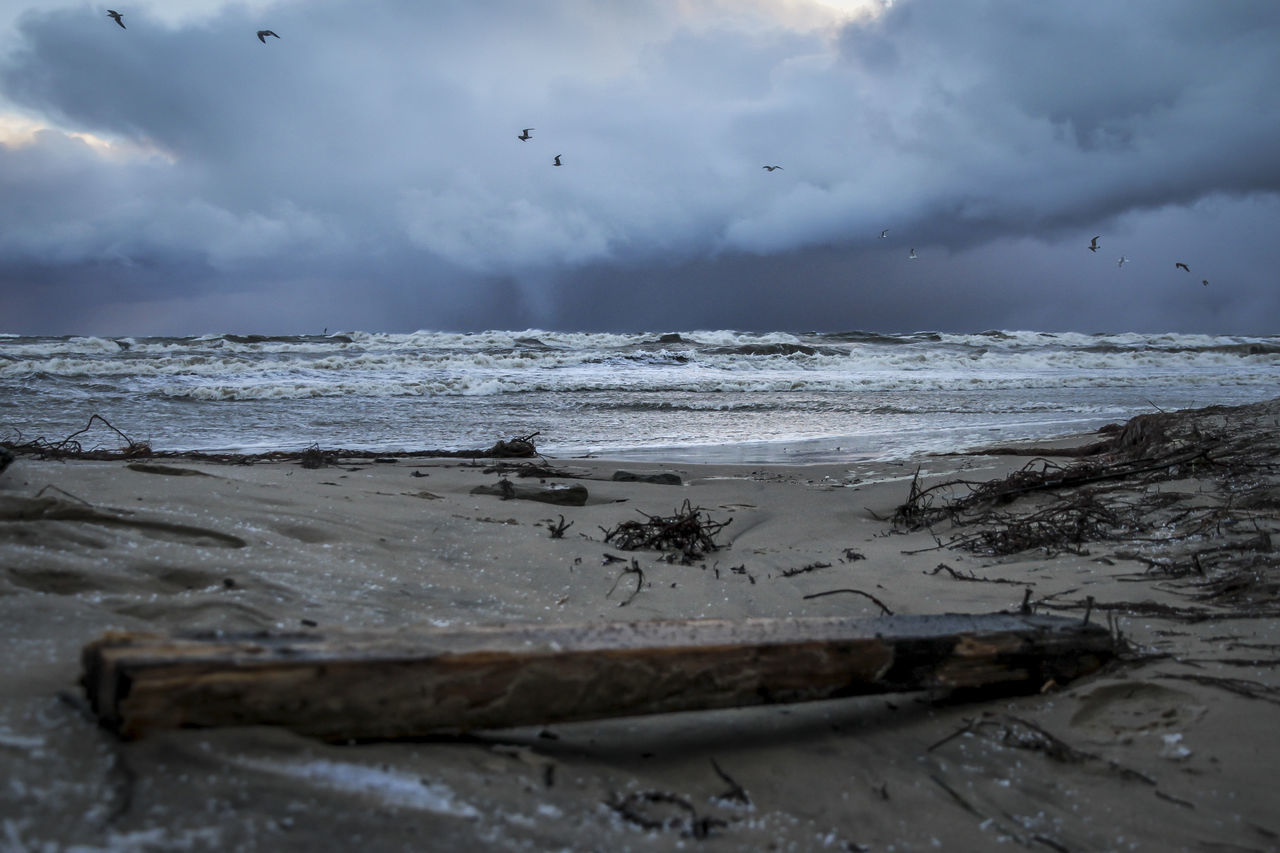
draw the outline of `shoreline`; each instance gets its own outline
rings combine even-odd
[[[433,447],[459,450],[539,430],[539,450],[556,457],[591,456],[680,463],[781,464],[897,459],[989,443],[1079,432],[1151,411],[1251,403],[1275,393],[1280,337],[1250,339],[1177,333],[1096,335],[1020,332],[944,335],[722,331],[640,334],[490,332],[468,336],[423,332],[406,335],[358,333],[349,339],[219,336],[135,343],[124,351],[113,343],[33,342],[9,347],[0,386],[8,390],[8,440],[42,436],[54,442],[81,430],[94,412],[135,440],[156,449],[251,454],[318,446],[396,455]],[[78,438],[87,447],[118,448],[122,438],[100,424]]]
[[[5,833],[19,844],[303,850],[359,835],[375,850],[421,849],[422,838],[489,849],[665,849],[698,843],[691,815],[714,820],[709,841],[752,849],[885,849],[978,848],[1006,842],[1105,850],[1134,841],[1151,849],[1198,849],[1209,843],[1273,850],[1280,842],[1268,781],[1280,753],[1270,732],[1280,695],[1280,576],[1276,572],[1279,401],[1134,418],[1120,430],[1019,443],[1002,455],[951,453],[884,462],[731,465],[598,459],[326,458],[310,469],[299,458],[236,464],[165,454],[46,460],[21,451],[0,478],[0,642],[12,664],[0,702],[0,767],[20,784],[0,792]],[[905,614],[1008,612],[1030,591],[1037,611],[1110,620],[1132,645],[1130,658],[1098,675],[1032,695],[956,703],[938,695],[908,694],[480,732],[461,739],[332,746],[268,728],[169,731],[124,744],[86,719],[79,677],[79,648],[107,631],[385,629],[424,626],[806,616],[878,616],[877,605],[861,596],[808,596],[839,588],[860,588]],[[605,534],[624,520],[671,513],[687,500],[720,524],[717,549],[688,560],[619,549]],[[1086,536],[1003,552],[1056,513],[1064,513]],[[474,492],[505,481],[530,493],[586,488],[581,507]],[[638,560],[645,582],[630,599],[616,589],[621,569],[604,554]],[[1020,489],[982,504],[970,498],[983,483]],[[676,475],[680,484],[613,479],[618,472]],[[1110,450],[1072,458],[1062,452],[1103,439]],[[1053,486],[1069,470],[1075,486]]]
[[[1068,430],[1026,430],[1030,424],[1022,422],[1000,426],[957,426],[916,431],[912,435],[933,437],[909,447],[888,448],[862,434],[705,444],[628,446],[617,448],[567,451],[534,447],[535,455],[558,460],[594,460],[624,463],[702,465],[761,465],[782,466],[820,464],[843,465],[898,462],[928,455],[937,456],[966,453],[998,441],[1009,443],[1048,441],[1072,441],[1115,423],[1114,418],[1072,417],[1037,423],[1081,428]],[[330,446],[313,443],[302,450],[295,447],[226,447],[178,449],[153,446],[151,441],[135,439],[95,413],[86,426],[54,442],[42,437],[31,441],[0,441],[0,447],[36,458],[103,459],[148,457],[243,463],[296,460],[311,452],[346,458],[491,458],[497,445],[534,439],[541,433],[501,439],[491,447],[447,448]],[[104,435],[115,447],[102,445]],[[91,433],[96,443],[86,448]],[[1013,433],[1003,437],[991,433]]]

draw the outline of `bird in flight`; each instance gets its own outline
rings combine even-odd
[[[1089,247],[1090,251],[1095,252],[1099,249],[1098,242],[1100,235],[1093,238]]]
[[[1187,264],[1180,262],[1176,262],[1174,267],[1181,269],[1185,271],[1190,272],[1189,267]]]
[[[267,35],[279,39],[280,37],[274,31],[270,30],[257,30],[257,36],[260,41],[265,44]]]
[[[107,16],[113,18],[120,27],[127,29],[122,20],[122,14],[114,10],[107,10]]]
[[[530,132],[535,128],[524,128],[521,135],[517,136],[517,138],[523,141],[526,141],[532,138]]]
[[[561,155],[557,154],[555,156],[553,165],[558,167],[562,165],[561,160]]]
[[[915,249],[911,247],[908,259],[919,259]]]
[[[1203,281],[1202,279],[1202,286],[1208,286],[1209,284],[1208,280],[1204,279]]]
[[[1125,256],[1122,255],[1118,260],[1117,265],[1118,267],[1122,267],[1124,264],[1130,260]]]
[[[887,237],[887,234],[889,229],[883,229],[879,236],[882,239]]]
[[[762,168],[770,172],[776,170],[780,170],[784,168],[779,165],[764,165]]]

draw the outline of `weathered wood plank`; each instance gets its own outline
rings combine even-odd
[[[1107,629],[1060,617],[999,613],[980,615],[894,616],[861,620],[831,618],[664,621],[566,626],[522,625],[368,633],[330,632],[184,635],[108,634],[83,648],[84,685],[92,706],[103,723],[126,738],[163,728],[274,724],[329,740],[409,737],[438,732],[538,724],[595,718],[800,701],[935,688],[967,688],[1025,683],[1035,688],[1052,678],[1061,683],[1097,669],[1116,649]]]

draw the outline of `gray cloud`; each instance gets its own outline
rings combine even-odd
[[[769,5],[561,2],[487,4],[318,1],[224,10],[184,23],[129,13],[127,32],[85,7],[27,11],[0,69],[4,100],[58,128],[0,148],[0,288],[15,296],[6,331],[147,331],[209,331],[208,322],[275,331],[341,325],[326,314],[352,317],[351,327],[796,328],[1104,328],[1272,331],[1275,249],[1267,236],[1280,222],[1280,91],[1280,8],[1263,0],[1211,6],[1189,0],[1036,4],[990,0],[905,0],[828,30],[786,26],[765,14]],[[1173,255],[1191,255],[1215,286],[1168,301]],[[1105,233],[1106,258],[1082,250],[1093,233]],[[281,33],[264,46],[253,35],[261,26]],[[1113,254],[1135,257],[1117,280]],[[66,132],[109,139],[108,150]],[[535,127],[531,142],[514,139],[522,127]]]

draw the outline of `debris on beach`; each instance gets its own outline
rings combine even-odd
[[[305,469],[317,469],[338,464],[338,452],[321,450],[316,443],[303,450],[299,457],[299,464]]]
[[[601,528],[605,535],[605,541],[623,550],[652,550],[677,552],[687,561],[693,561],[721,548],[713,538],[732,522],[732,517],[723,522],[714,521],[702,508],[693,506],[687,499],[671,516],[656,516],[643,513],[645,521],[626,520],[611,529]]]
[[[1003,479],[980,483],[955,479],[923,487],[917,473],[906,501],[896,509],[891,521],[898,531],[929,529],[940,547],[991,557],[1005,558],[1028,553],[1090,555],[1089,546],[1108,542],[1114,549],[1106,559],[1130,560],[1145,565],[1150,580],[1178,580],[1196,600],[1231,607],[1221,615],[1280,616],[1280,587],[1275,550],[1280,529],[1280,434],[1274,427],[1280,400],[1248,406],[1141,415],[1108,431],[1110,438],[1091,446],[1090,456],[1069,466],[1045,457],[1057,454],[1048,451]],[[1211,618],[1211,610],[1165,607],[1172,618]],[[1128,604],[1098,603],[1100,609],[1127,609]],[[1079,608],[1078,604],[1044,606]]]
[[[638,482],[662,485],[682,485],[682,480],[679,475],[671,472],[659,472],[644,474],[640,474],[623,470],[614,471],[611,480],[618,482]]]
[[[80,458],[88,459],[149,457],[154,455],[149,442],[135,440],[114,426],[101,415],[93,413],[88,420],[86,426],[58,441],[51,441],[41,436],[28,440],[22,440],[20,433],[16,441],[0,441],[0,449],[13,454],[32,455],[42,459],[49,458],[57,459]],[[96,424],[101,424],[125,442],[124,446],[115,450],[104,450],[99,444],[87,450],[80,438],[91,431]]]
[[[620,602],[619,607],[626,606],[642,591],[646,583],[646,578],[637,560],[632,558],[629,566],[624,568],[605,597],[608,598],[617,589],[623,578],[630,574],[636,575],[636,587],[624,600]]]
[[[564,506],[585,506],[589,495],[587,489],[578,483],[570,486],[554,485],[547,486],[539,485],[516,484],[503,477],[496,484],[477,486],[470,491],[474,495],[491,495],[506,500],[519,499],[537,501]]]
[[[559,521],[554,523],[547,520],[546,524],[550,533],[550,537],[554,539],[561,539],[568,528],[572,526],[574,522],[572,520],[567,522],[562,514],[558,516]]]
[[[540,432],[535,432],[525,436],[513,438],[508,441],[500,440],[491,447],[486,455],[493,458],[526,458],[536,456],[537,452],[533,440]]]
[[[168,458],[231,464],[250,464],[262,462],[297,462],[305,468],[321,468],[340,464],[344,459],[389,463],[399,458],[530,458],[538,455],[533,440],[539,433],[498,441],[488,449],[466,449],[462,450],[432,449],[398,452],[393,456],[377,451],[342,449],[322,449],[316,442],[301,451],[273,451],[258,453],[239,453],[192,451],[156,451],[148,441],[135,440],[95,412],[90,417],[85,427],[60,440],[52,441],[41,436],[27,440],[20,434],[14,439],[0,440],[0,452],[10,456],[25,455],[39,459],[108,461],[117,459]],[[82,437],[91,431],[97,425],[102,425],[124,441],[124,445],[113,448],[99,443],[88,447]]]
[[[921,691],[1036,690],[1049,681],[1063,683],[1096,671],[1117,652],[1116,638],[1104,627],[1075,618],[1013,613],[886,615],[869,619],[838,617],[658,620],[563,625],[538,623],[357,632],[326,630],[263,632],[194,631],[175,634],[110,632],[82,648],[83,683],[91,708],[104,725],[126,739],[170,728],[270,725],[331,741],[416,737],[431,734],[638,715],[812,701],[844,696]],[[645,580],[635,561],[619,578],[636,575],[636,596]]]
[[[658,790],[642,790],[623,795],[616,793],[604,803],[624,821],[648,832],[663,831],[676,831],[680,837],[701,840],[709,838],[714,830],[729,827],[729,821],[719,817],[700,815],[688,797],[670,792]]]

